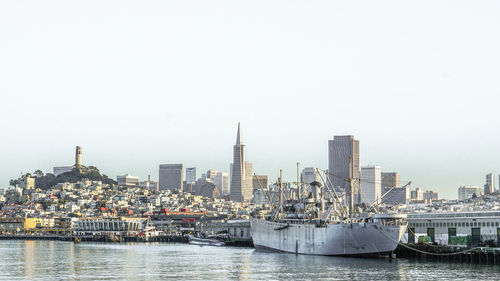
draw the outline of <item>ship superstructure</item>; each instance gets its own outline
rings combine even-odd
[[[279,202],[275,205],[271,215],[263,217],[250,217],[252,238],[255,248],[259,250],[265,250],[314,255],[381,255],[390,254],[397,246],[407,227],[406,214],[380,214],[373,212],[364,212],[355,211],[351,194],[340,195],[327,180],[325,186],[318,182],[313,182],[307,195],[303,196],[300,186],[298,186],[298,197],[294,200],[284,200],[282,193],[281,172],[278,183],[280,188]],[[352,187],[352,179],[345,179],[350,182]]]

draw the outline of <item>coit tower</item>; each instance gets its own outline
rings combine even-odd
[[[80,168],[82,165],[82,150],[81,146],[76,146],[75,159],[75,167]]]

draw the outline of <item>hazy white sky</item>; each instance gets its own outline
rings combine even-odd
[[[199,173],[210,168],[229,171],[238,120],[242,123],[243,141],[247,146],[248,160],[254,163],[255,172],[276,178],[281,167],[289,179],[295,178],[295,162],[327,169],[327,141],[335,135],[353,134],[360,142],[362,164],[378,164],[386,171],[399,171],[403,181],[413,181],[412,187],[437,190],[444,197],[457,198],[457,186],[468,184],[484,185],[486,172],[500,173],[499,121],[500,91],[500,2],[496,1],[432,1],[16,1],[0,1],[0,187],[6,187],[10,178],[39,168],[49,173],[53,166],[73,164],[75,145],[82,145],[84,164],[96,166],[110,176],[127,173],[145,178],[149,173],[156,179],[159,163],[180,163],[198,168]]]

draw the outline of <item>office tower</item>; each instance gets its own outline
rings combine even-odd
[[[490,173],[486,175],[486,184],[484,186],[484,194],[490,194],[494,193],[494,180],[493,173]]]
[[[183,169],[184,169],[182,164],[163,164],[159,166],[159,190],[183,190]]]
[[[391,188],[396,187],[400,187],[400,174],[396,172],[383,172],[381,176],[382,187],[382,191],[388,190]]]
[[[193,183],[195,182],[197,177],[196,174],[196,168],[194,167],[190,168],[186,168],[186,183]]]
[[[229,194],[229,177],[227,173],[223,172],[217,172],[214,178],[213,179],[214,184],[216,185],[219,190],[219,192],[221,195],[225,195]]]
[[[361,198],[361,202],[369,205],[376,204],[380,203],[381,193],[381,167],[377,166],[366,166],[361,168],[361,185],[360,190]]]
[[[359,203],[359,180],[360,176],[359,163],[359,141],[354,139],[354,136],[349,135],[347,136],[334,136],[334,140],[329,140],[328,171],[330,180],[336,190],[345,190],[347,195],[349,192],[349,181],[345,180],[350,177],[354,179],[352,184],[354,197],[354,203]]]
[[[75,167],[80,168],[82,165],[82,150],[81,146],[76,146],[75,157]]]
[[[117,176],[117,185],[122,186],[139,186],[139,177],[128,175],[130,174],[126,174],[122,176]]]
[[[315,181],[319,182],[323,184],[320,176],[318,171],[315,168],[311,167],[307,167],[303,169],[301,173],[301,182],[304,184],[308,185]]]
[[[253,184],[253,189],[262,189],[267,190],[268,184],[268,176],[264,175],[255,175],[252,180]]]
[[[238,130],[237,134],[236,143],[233,147],[233,158],[231,178],[230,191],[230,200],[239,202],[246,201],[251,201],[253,194],[253,190],[251,184],[248,184],[249,175],[247,175],[247,168],[251,168],[251,166],[247,165],[245,151],[245,145],[242,144],[241,139],[241,134],[240,125],[238,122]],[[251,176],[251,170],[250,173]]]
[[[245,162],[246,183],[248,189],[251,193],[253,197],[253,177],[254,179],[253,170],[253,164],[249,162]]]
[[[472,186],[468,185],[470,186],[460,186],[458,189],[458,200],[462,200],[462,201],[473,197],[474,195],[476,196],[480,196],[481,194],[481,190],[479,186]]]

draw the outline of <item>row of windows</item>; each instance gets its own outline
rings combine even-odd
[[[491,227],[495,226],[498,227],[500,223],[498,222],[419,222],[417,223],[409,223],[410,228],[411,227]]]

